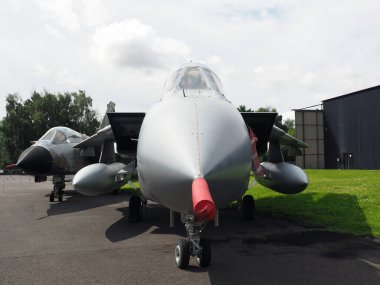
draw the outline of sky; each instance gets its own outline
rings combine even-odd
[[[161,98],[166,79],[175,68],[191,61],[206,64],[220,77],[224,87],[224,94],[235,106],[244,105],[253,109],[265,106],[275,107],[285,118],[293,117],[292,109],[319,104],[323,100],[374,86],[380,85],[380,2],[376,0],[349,1],[321,0],[296,1],[290,0],[276,1],[236,0],[148,1],[108,0],[1,0],[0,12],[0,118],[5,116],[5,97],[11,93],[18,93],[24,100],[28,99],[33,91],[66,92],[85,90],[93,99],[93,106],[101,116],[105,112],[107,103],[112,100],[119,112],[146,111]]]

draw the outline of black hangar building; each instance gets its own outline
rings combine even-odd
[[[295,110],[295,122],[297,138],[306,142],[310,147],[304,151],[303,156],[297,157],[296,160],[297,165],[303,168],[352,169],[380,169],[380,85],[374,87],[358,91],[341,96],[325,100],[319,105],[309,107]]]

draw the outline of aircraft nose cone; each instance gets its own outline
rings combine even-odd
[[[45,173],[49,172],[53,162],[52,154],[45,148],[41,146],[32,146],[23,152],[20,156],[17,162],[17,166],[28,172],[37,173]]]

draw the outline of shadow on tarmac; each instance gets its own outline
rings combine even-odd
[[[117,242],[131,238],[139,235],[147,231],[152,227],[157,227],[150,233],[155,234],[173,234],[185,237],[186,234],[184,226],[180,224],[179,219],[180,221],[179,215],[176,216],[176,220],[177,224],[174,228],[169,228],[169,210],[166,208],[158,204],[148,204],[145,212],[144,217],[141,222],[135,223],[128,223],[128,215],[129,207],[118,208],[117,210],[123,214],[122,218],[113,224],[107,229],[105,234],[108,240],[112,242]]]
[[[101,206],[116,204],[129,201],[130,193],[120,193],[119,195],[115,195],[109,194],[100,196],[92,197],[81,195],[77,191],[73,190],[64,190],[64,202],[51,202],[47,211],[47,215],[38,219],[40,220],[52,216],[59,215],[84,211],[94,208],[103,207]],[[50,197],[47,193],[46,197]]]

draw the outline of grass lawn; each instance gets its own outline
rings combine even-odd
[[[380,170],[306,170],[309,180],[309,186],[305,191],[299,194],[291,195],[286,195],[277,193],[258,184],[249,189],[247,193],[253,195],[256,201],[256,212],[261,215],[279,217],[283,217],[301,224],[306,225],[322,227],[330,231],[355,234],[355,235],[380,236]],[[122,188],[128,191],[132,189],[128,184]],[[138,187],[137,179],[133,179],[135,185]],[[253,181],[253,175],[250,180]]]
[[[358,235],[380,236],[380,170],[306,170],[309,180],[309,186],[304,192],[294,195],[288,195],[280,194],[265,188],[257,184],[248,190],[247,194],[254,195],[256,202],[256,210],[258,214],[280,217],[284,217],[290,220],[303,224],[323,227],[327,230]]]

